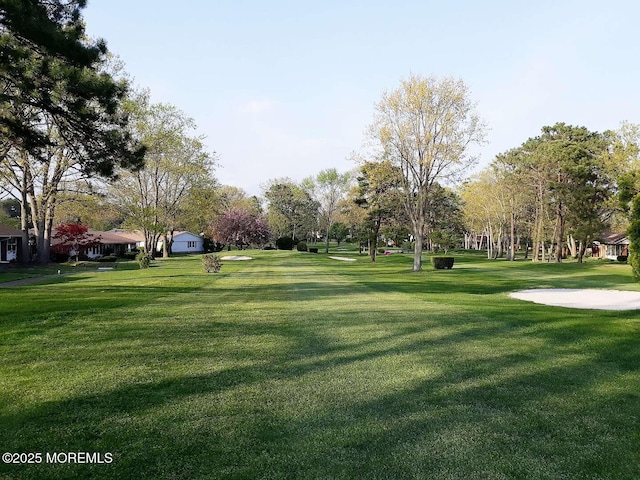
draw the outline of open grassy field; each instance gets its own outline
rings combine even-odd
[[[220,274],[204,274],[197,256],[159,261],[149,270],[81,271],[52,279],[51,283],[0,290],[0,452],[42,453],[41,462],[29,465],[0,464],[1,479],[228,479],[640,479],[640,313],[579,310],[541,306],[508,298],[509,291],[539,287],[595,287],[640,290],[626,265],[600,263],[555,265],[483,260],[481,256],[458,256],[453,270],[410,272],[412,260],[408,255],[381,256],[374,266],[364,256],[351,263],[299,252],[251,251],[253,261],[225,263]],[[90,452],[113,458],[106,464],[50,463],[45,453]]]

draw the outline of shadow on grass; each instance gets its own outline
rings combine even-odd
[[[367,322],[355,309],[312,322],[318,312],[307,312],[294,320],[272,323],[262,321],[212,322],[176,338],[175,349],[161,354],[160,363],[188,362],[194,370],[189,374],[129,383],[104,391],[46,403],[17,412],[0,414],[7,450],[113,451],[117,457],[112,465],[24,466],[20,471],[27,478],[205,478],[637,478],[638,440],[640,397],[634,387],[640,365],[635,333],[606,334],[587,314],[571,318],[547,309],[529,309],[527,317],[515,322],[496,306],[487,306],[477,318],[461,318],[459,310],[410,320],[402,308],[385,312],[385,318]],[[287,347],[275,355],[259,349],[260,342],[239,354],[221,347],[238,337],[251,346],[253,337],[278,336]],[[333,329],[361,329],[361,336],[339,337]],[[191,355],[180,356],[180,346],[191,345]],[[572,335],[557,340],[561,328],[569,328]],[[244,358],[249,364],[227,367]],[[129,360],[144,363],[134,352]],[[616,381],[630,373],[628,383]],[[589,349],[575,349],[586,342]],[[614,381],[616,388],[603,388]]]

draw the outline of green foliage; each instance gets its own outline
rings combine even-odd
[[[339,246],[341,242],[346,239],[346,238],[349,233],[349,227],[341,222],[337,222],[332,224],[329,230],[329,238],[336,240]]]
[[[274,180],[265,193],[265,197],[268,201],[268,211],[267,218],[272,232],[277,236],[290,236],[294,239],[304,238],[307,234],[315,228],[318,209],[318,203],[312,199],[309,193],[289,179]]]
[[[135,260],[138,254],[138,252],[134,251],[130,251],[128,252],[124,252],[122,256],[123,256],[124,259],[131,260]]]
[[[640,194],[638,194],[633,199],[629,215],[630,219],[630,224],[627,233],[630,242],[629,249],[629,256],[628,261],[632,268],[633,274],[636,280],[640,281]]]
[[[297,250],[301,252],[307,252],[308,250],[307,243],[303,241],[300,241],[296,246]]]
[[[314,253],[317,254],[318,252],[318,248],[316,247],[309,247],[308,249],[310,253]]]
[[[452,269],[454,262],[454,257],[437,256],[439,257],[431,257],[431,262],[435,269]]]
[[[412,225],[415,244],[413,271],[422,271],[423,239],[428,231],[429,221],[431,188],[436,182],[452,179],[475,161],[475,157],[467,152],[473,143],[481,143],[485,134],[485,126],[476,113],[468,88],[463,81],[452,78],[425,77],[418,75],[412,75],[401,82],[397,89],[385,93],[377,105],[374,120],[369,130],[371,138],[379,142],[386,155],[402,174],[401,184],[404,204]]]
[[[217,255],[211,254],[202,255],[202,265],[205,272],[209,273],[213,272],[214,273],[218,273],[223,265],[221,258]]]
[[[143,252],[141,252],[136,256],[136,260],[140,263],[139,264],[140,269],[146,269],[150,267],[152,259],[153,258],[151,254]]]
[[[276,240],[276,248],[280,250],[292,250],[294,245],[294,242],[292,238],[288,236],[284,236],[279,238]]]
[[[114,166],[119,165],[129,168],[141,166],[145,150],[134,143],[127,127],[129,119],[118,109],[127,91],[127,84],[115,80],[104,71],[107,49],[104,41],[89,41],[86,36],[81,11],[87,1],[43,0],[24,1],[5,1],[0,4],[0,75],[3,80],[3,94],[0,100],[0,128],[3,138],[34,157],[41,157],[43,150],[61,142],[82,158],[83,172],[91,172],[110,177],[114,172]],[[45,118],[59,130],[59,135],[42,128]]]
[[[95,260],[99,263],[112,263],[117,261],[117,257],[112,255],[108,255],[106,256],[100,257],[96,259]]]

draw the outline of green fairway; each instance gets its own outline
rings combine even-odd
[[[486,260],[477,255],[458,255],[453,270],[434,270],[425,261],[425,272],[411,273],[412,255],[379,256],[376,264],[343,250],[335,255],[357,258],[356,262],[333,261],[326,256],[295,252],[249,251],[254,260],[224,263],[220,274],[204,274],[199,255],[158,261],[148,270],[78,271],[40,284],[0,290],[0,452],[42,453],[42,461],[29,465],[0,464],[0,479],[206,479],[210,478],[275,479],[640,479],[640,311],[614,312],[547,307],[509,298],[510,291],[537,287],[639,289],[627,265],[600,263],[554,265]],[[111,463],[48,463],[46,453],[85,452],[110,455]]]

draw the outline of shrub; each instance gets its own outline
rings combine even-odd
[[[383,248],[378,248],[377,251],[378,254],[384,254],[386,250]]]
[[[202,261],[203,269],[208,273],[217,273],[220,271],[222,264],[221,258],[217,255],[210,254],[202,255]]]
[[[69,260],[70,258],[68,254],[61,253],[51,252],[50,256],[50,260],[54,263],[63,263]]]
[[[408,241],[403,241],[401,247],[402,252],[405,253],[409,253],[413,251],[413,245]]]
[[[274,249],[276,248],[271,245],[267,245],[263,247],[263,250],[276,250]]]
[[[96,261],[100,263],[104,263],[115,262],[117,261],[117,257],[112,255],[107,255],[109,256],[105,256],[97,258]]]
[[[279,238],[276,240],[276,248],[280,250],[292,250],[293,248],[294,243],[292,238],[288,236],[284,236]]]
[[[627,262],[628,258],[628,256],[622,255],[618,256],[617,257],[617,261],[620,262]]]
[[[454,257],[432,257],[431,262],[435,269],[450,269],[453,267],[454,263]]]
[[[151,263],[152,258],[151,255],[143,252],[140,252],[136,257],[136,259],[139,263],[140,268],[143,269],[149,268]]]
[[[311,247],[307,250],[311,253],[316,253],[317,255],[318,251],[318,248],[316,247]]]
[[[123,254],[123,258],[129,260],[135,260],[138,254],[138,252],[134,251],[130,251],[128,252],[124,252]]]
[[[297,245],[297,250],[301,252],[307,252],[308,250],[307,243],[303,241],[299,241]]]

